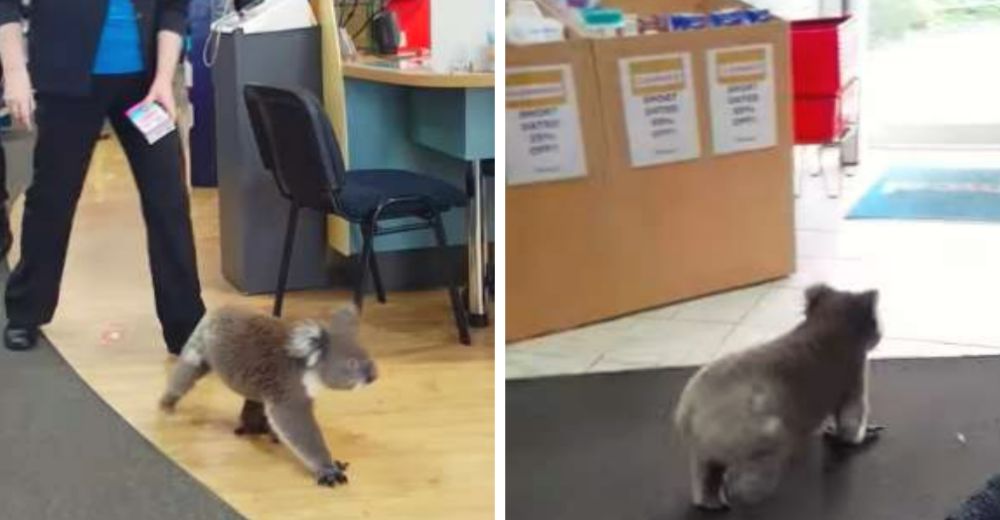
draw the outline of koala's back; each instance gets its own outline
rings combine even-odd
[[[691,446],[706,456],[722,460],[737,460],[753,453],[788,448],[819,425],[828,412],[808,388],[798,388],[798,377],[788,377],[788,373],[805,375],[810,370],[809,363],[790,355],[797,346],[779,340],[749,350],[727,356],[699,370],[684,389],[675,418],[677,426]]]
[[[284,322],[272,317],[232,307],[225,307],[210,315],[203,338],[205,358],[211,367],[225,384],[244,397],[255,400],[281,399],[289,390],[297,369],[294,360],[288,356],[285,346],[289,339],[290,329]]]
[[[677,426],[688,443],[703,456],[720,461],[738,460],[750,453],[765,450],[787,443],[791,434],[781,412],[782,388],[753,370],[748,370],[728,362],[706,366],[697,373],[687,385],[681,397],[676,416]]]

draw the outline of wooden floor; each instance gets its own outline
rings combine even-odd
[[[246,516],[255,519],[470,519],[493,518],[494,496],[494,330],[476,331],[472,349],[458,345],[445,292],[390,293],[387,305],[366,304],[361,335],[379,364],[381,378],[374,386],[355,392],[324,392],[316,405],[333,456],[350,463],[350,485],[336,489],[320,488],[282,445],[240,439],[231,434],[241,401],[212,377],[201,382],[171,417],[159,413],[155,404],[170,366],[156,319],[137,194],[119,146],[111,140],[100,143],[76,218],[58,314],[44,332],[89,385],[150,441]],[[193,192],[193,211],[204,297],[209,308],[235,302],[268,311],[269,297],[243,297],[223,280],[220,267],[216,191],[196,188]],[[321,317],[350,298],[346,291],[294,293],[286,301],[287,317]],[[21,202],[14,209],[15,235],[19,237]],[[10,260],[18,257],[17,245]]]

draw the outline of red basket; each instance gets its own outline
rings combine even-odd
[[[839,17],[813,20],[793,21],[791,27],[791,45],[795,123],[795,143],[800,144],[812,144],[831,143],[839,140],[847,126],[857,122],[858,86],[857,76],[859,36],[855,20],[850,17]]]
[[[793,90],[796,97],[807,96],[834,96],[857,76],[859,41],[857,24],[852,16],[824,19],[793,21],[791,25],[791,47],[793,82]]]
[[[795,130],[795,144],[820,144],[838,141],[849,126],[858,123],[859,81],[854,80],[834,96],[821,96],[799,97],[794,100]]]

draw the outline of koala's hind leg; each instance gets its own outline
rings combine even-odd
[[[724,478],[724,495],[731,504],[756,504],[774,493],[779,485],[786,461],[786,454],[780,450],[764,454],[758,454],[753,458],[727,467]]]
[[[723,491],[723,478],[726,468],[721,464],[710,462],[700,458],[692,452],[690,464],[690,472],[692,499],[693,504],[700,509],[709,510],[722,510],[728,507]]]
[[[177,403],[195,384],[200,379],[210,371],[209,366],[202,360],[182,357],[177,362],[171,374],[166,391],[161,398],[159,404],[160,408],[171,413],[175,408]]]
[[[835,422],[831,440],[837,445],[860,446],[878,439],[883,428],[879,426],[873,426],[869,424],[869,406],[867,396],[867,365],[864,373],[859,379],[858,387],[852,392],[850,396],[835,412],[834,416]]]
[[[284,402],[265,402],[265,412],[272,429],[283,443],[291,449],[296,455],[316,476],[318,484],[332,487],[341,484],[346,484],[348,480],[345,472],[348,464],[333,460],[327,448],[320,429],[314,417],[311,400],[297,400]]]
[[[277,443],[277,438],[270,429],[266,415],[263,403],[255,401],[246,398],[239,419],[239,424],[234,433],[239,436],[246,435],[255,435],[270,434],[272,439]]]

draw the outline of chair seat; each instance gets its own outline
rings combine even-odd
[[[346,171],[346,181],[340,193],[339,198],[346,217],[353,220],[365,220],[384,202],[394,198],[419,196],[429,202],[433,210],[440,213],[466,204],[466,194],[454,186],[442,180],[404,170],[388,169],[367,169]],[[395,218],[418,215],[425,210],[424,204],[394,204],[381,213],[380,218]]]

